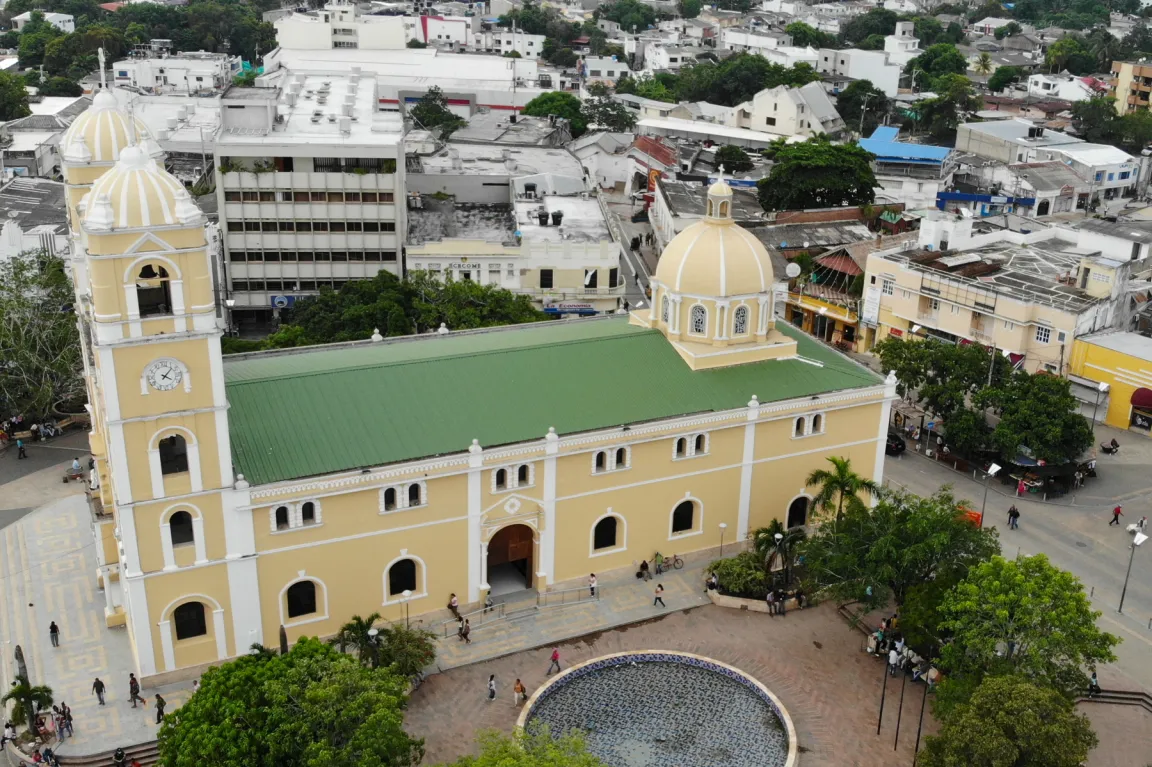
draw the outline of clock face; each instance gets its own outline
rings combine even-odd
[[[168,391],[174,389],[182,380],[183,374],[180,365],[173,360],[167,359],[161,359],[153,363],[148,367],[146,375],[148,383],[155,389],[159,391]]]

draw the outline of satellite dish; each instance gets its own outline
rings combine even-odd
[[[787,276],[790,278],[794,278],[798,277],[801,273],[802,269],[798,264],[794,263],[789,263],[787,266],[785,271]]]

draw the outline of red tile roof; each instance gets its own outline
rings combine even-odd
[[[632,148],[650,157],[667,168],[677,168],[679,156],[676,148],[662,142],[658,137],[648,136],[638,136],[633,143]]]

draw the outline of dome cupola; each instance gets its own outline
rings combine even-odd
[[[164,169],[139,146],[131,145],[119,152],[119,161],[96,181],[80,205],[83,229],[89,232],[105,232],[116,229],[129,229],[168,226],[192,226],[202,223],[203,215],[179,180]]]
[[[65,132],[60,142],[59,151],[65,164],[111,164],[118,160],[121,152],[129,146],[148,143],[152,150],[152,156],[157,157],[162,153],[145,124],[122,108],[112,94],[105,89],[96,94],[90,107],[79,115]]]

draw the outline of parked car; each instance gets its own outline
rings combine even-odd
[[[906,450],[906,442],[902,437],[894,433],[889,433],[886,440],[885,451],[887,455],[898,455]]]

